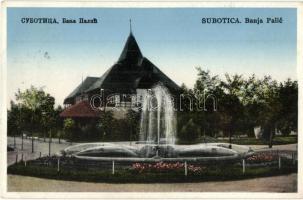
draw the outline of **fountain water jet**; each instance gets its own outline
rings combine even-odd
[[[159,145],[163,141],[160,139],[164,139],[165,144],[175,144],[176,126],[176,115],[174,110],[174,106],[172,98],[168,90],[162,84],[158,84],[150,90],[147,91],[142,103],[142,109],[140,127],[140,140],[149,143],[155,143]]]

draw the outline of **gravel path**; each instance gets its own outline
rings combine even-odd
[[[158,184],[119,184],[97,183],[66,181],[53,180],[22,176],[14,175],[8,175],[8,192],[297,192],[297,174],[291,174],[289,175],[277,176],[273,177],[259,178],[245,180],[235,181],[208,182],[194,183],[180,183]]]
[[[34,153],[31,153],[32,144],[32,140],[30,139],[24,139],[23,144],[23,150],[21,150],[21,145],[22,141],[20,137],[16,137],[16,143],[17,151],[15,151],[7,152],[7,164],[10,165],[16,162],[16,154],[18,154],[18,160],[21,160],[21,155],[23,154],[25,159],[28,160],[34,159],[39,157],[41,151],[41,156],[45,156],[49,154],[49,147],[48,138],[46,138],[46,142],[43,141],[43,139],[38,140],[34,140]],[[58,143],[58,139],[53,139],[51,145],[51,155],[55,154],[59,152],[65,148],[71,145],[71,144],[62,140],[60,144]],[[13,137],[8,137],[7,140],[8,145],[13,147],[14,141]]]

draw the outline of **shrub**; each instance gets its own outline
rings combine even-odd
[[[189,119],[189,120],[181,129],[179,133],[178,138],[179,139],[183,141],[186,141],[191,142],[197,140],[200,135],[201,135],[201,131],[199,126],[193,122],[193,119]]]

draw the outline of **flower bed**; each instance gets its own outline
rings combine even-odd
[[[139,173],[148,172],[163,172],[176,171],[180,171],[185,170],[185,164],[183,163],[178,162],[174,163],[158,162],[156,163],[151,164],[147,163],[134,163],[132,166],[132,170],[133,170]],[[189,164],[187,166],[188,173],[189,172],[196,174],[200,174],[206,170],[206,167],[201,166],[197,166]]]
[[[258,152],[254,154],[247,158],[246,159],[247,163],[252,163],[250,164],[258,163],[262,163],[273,162],[278,161],[278,157],[279,157],[277,153],[273,152],[269,152],[271,151],[267,152]]]

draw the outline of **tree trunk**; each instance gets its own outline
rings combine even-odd
[[[16,133],[14,131],[14,149],[16,149]]]
[[[22,139],[21,144],[21,150],[23,150],[23,135],[21,131],[21,141]]]
[[[231,141],[231,130],[229,130],[229,148],[231,149],[232,148]]]
[[[206,138],[205,127],[203,127],[203,131],[204,139],[204,143],[206,143]]]
[[[51,154],[51,141],[52,133],[50,129],[49,136],[49,158]]]
[[[34,153],[34,138],[32,133],[32,153]]]
[[[34,134],[33,134],[33,130],[31,135],[32,136],[32,153],[34,153]],[[31,124],[33,126],[33,122],[34,120],[33,120],[33,115],[31,119]],[[33,128],[33,127],[32,128]]]
[[[270,132],[269,141],[269,148],[272,148],[273,132],[273,130],[274,129],[270,128]]]

